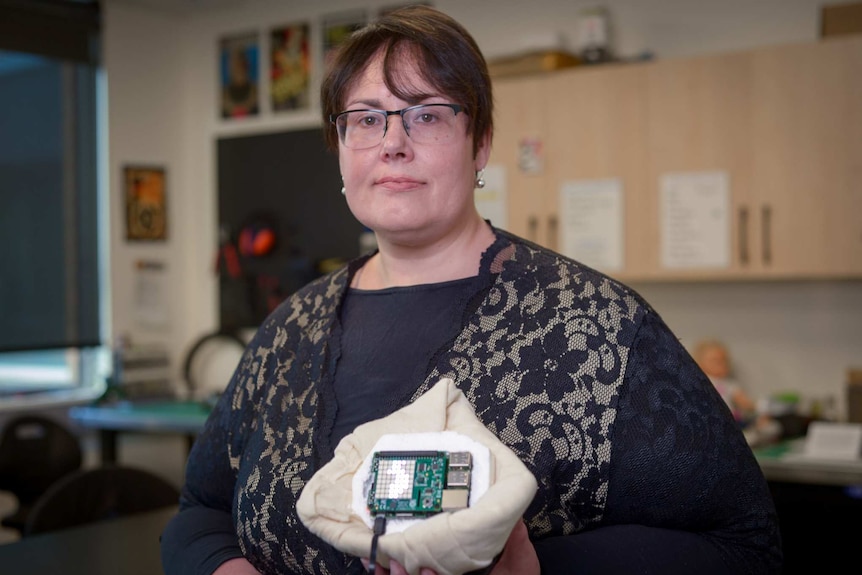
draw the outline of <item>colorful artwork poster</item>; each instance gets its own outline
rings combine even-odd
[[[165,240],[167,236],[166,185],[165,168],[149,167],[125,166],[124,171],[124,185],[126,200],[127,226],[127,240]]]
[[[257,33],[249,33],[220,39],[221,116],[226,119],[231,118],[239,118],[259,115],[259,41]]]
[[[324,64],[328,67],[335,49],[354,32],[363,27],[366,23],[366,15],[364,11],[353,11],[325,16],[322,23]]]
[[[309,40],[309,31],[310,27],[308,23],[299,23],[273,29],[270,34],[271,46],[271,65],[270,69],[271,81],[271,102],[273,111],[296,110],[310,107],[310,90],[311,60]]]

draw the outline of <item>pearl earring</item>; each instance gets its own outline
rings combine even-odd
[[[486,183],[484,179],[483,180],[484,169],[483,169],[478,172],[477,173],[475,183],[475,187],[481,189],[485,187]]]
[[[342,177],[342,184],[341,193],[342,195],[346,195],[346,190],[344,185],[343,176]]]

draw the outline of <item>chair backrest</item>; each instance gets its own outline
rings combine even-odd
[[[231,331],[217,331],[204,334],[195,341],[186,354],[183,369],[184,378],[187,385],[190,399],[209,402],[215,399],[223,392],[241,359],[245,350],[246,343],[238,333]]]
[[[73,432],[61,423],[46,416],[32,414],[19,416],[8,421],[0,435],[0,489],[12,492],[18,499],[20,505],[30,505],[60,478],[81,467],[83,456],[80,440]]]
[[[53,485],[33,506],[23,533],[26,536],[73,527],[79,525],[177,505],[179,501],[179,489],[167,480],[147,470],[118,465],[109,465],[97,468],[79,470],[70,474]]]

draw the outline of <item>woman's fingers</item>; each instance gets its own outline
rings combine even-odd
[[[391,560],[389,569],[387,569],[378,564],[377,564],[374,575],[408,575],[407,570],[401,565],[397,561]],[[438,575],[434,570],[427,568],[421,568],[419,575]],[[361,561],[367,571],[369,567],[369,560],[366,558],[362,558]]]

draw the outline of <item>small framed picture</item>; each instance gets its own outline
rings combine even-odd
[[[310,105],[310,97],[311,59],[309,39],[310,25],[305,22],[278,27],[270,30],[271,52],[270,70],[271,86],[271,107],[275,111],[307,109]]]
[[[324,66],[328,65],[335,49],[354,32],[363,27],[367,21],[365,10],[357,10],[355,11],[338,13],[327,15],[322,19]]]
[[[166,172],[165,168],[149,166],[125,166],[123,170],[126,210],[127,227],[126,238],[131,241],[144,240],[167,240]]]
[[[254,32],[220,39],[220,79],[221,84],[220,97],[221,117],[225,119],[246,117],[258,115],[260,110],[259,95],[259,43],[258,34]]]

